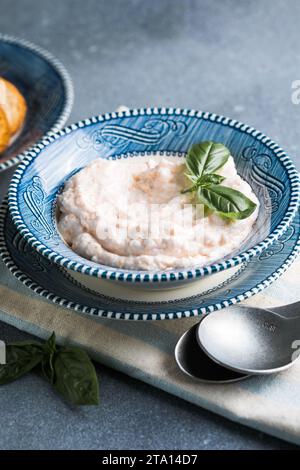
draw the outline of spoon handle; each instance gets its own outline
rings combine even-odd
[[[299,318],[300,316],[300,301],[294,303],[277,307],[272,307],[267,310],[269,310],[279,314],[286,317],[293,318]]]

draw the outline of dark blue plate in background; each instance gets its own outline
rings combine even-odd
[[[28,109],[25,124],[18,137],[0,157],[0,172],[18,163],[23,157],[23,152],[50,132],[55,132],[64,125],[70,113],[73,102],[73,88],[71,80],[67,72],[60,62],[49,53],[26,41],[0,34],[0,75],[16,85],[26,100]]]

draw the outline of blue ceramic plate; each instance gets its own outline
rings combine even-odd
[[[263,251],[259,256],[244,264],[243,268],[228,281],[205,293],[165,302],[125,301],[119,298],[96,294],[73,281],[62,268],[49,261],[30,246],[20,235],[13,223],[7,209],[7,204],[5,201],[0,208],[0,255],[13,274],[25,285],[41,296],[57,304],[70,309],[97,317],[103,317],[130,320],[158,320],[173,319],[200,315],[229,306],[252,296],[265,289],[281,276],[294,260],[299,252],[300,244],[300,219],[298,214],[283,236],[270,247]]]
[[[156,108],[150,109],[129,110],[125,112],[108,114],[81,121],[45,139],[31,151],[27,152],[25,159],[14,174],[9,191],[9,205],[12,217],[18,229],[28,242],[46,258],[68,269],[109,280],[142,283],[146,287],[155,285],[161,287],[186,283],[208,274],[221,271],[240,264],[259,254],[273,243],[284,233],[296,212],[299,202],[299,176],[290,159],[279,146],[255,129],[224,117],[202,112],[175,109]],[[230,150],[235,160],[239,174],[250,183],[261,202],[258,220],[250,235],[239,250],[209,266],[182,270],[171,270],[163,272],[140,272],[107,267],[87,260],[74,253],[62,240],[57,230],[55,217],[56,197],[67,179],[94,159],[101,158],[119,159],[124,158],[133,158],[154,152],[159,152],[167,156],[175,154],[184,156],[192,144],[204,140],[212,140],[224,143]]]
[[[21,161],[24,150],[32,146],[50,131],[55,132],[64,125],[70,113],[73,100],[73,88],[68,74],[60,62],[47,52],[29,42],[7,36],[0,35],[0,75],[15,84],[26,100],[28,109],[25,124],[18,137],[0,157],[0,172]]]

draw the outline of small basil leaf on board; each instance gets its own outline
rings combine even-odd
[[[38,365],[42,360],[44,355],[43,348],[41,344],[37,342],[20,342],[18,343],[13,343],[6,346],[6,364],[0,366],[0,385],[2,385],[13,381],[30,371]]]
[[[228,148],[222,144],[210,141],[206,141],[193,145],[189,150],[186,159],[186,165],[190,173],[199,177],[204,175],[213,173],[224,165],[227,161],[230,155],[230,152]]]
[[[54,377],[54,368],[53,363],[54,357],[56,350],[56,345],[55,343],[56,339],[54,331],[52,334],[46,342],[43,347],[44,347],[45,354],[44,358],[42,362],[42,370],[46,378],[52,383],[53,383]]]
[[[97,375],[94,367],[86,352],[77,348],[66,347],[62,347],[59,351],[55,353],[53,362],[54,372],[54,376],[53,385],[56,391],[64,397],[68,401],[75,405],[95,405],[99,404],[99,391]]]
[[[206,174],[208,175],[204,175],[199,179],[198,184],[198,185],[202,187],[204,186],[208,186],[212,184],[216,184],[217,185],[223,182],[225,178],[225,177],[222,176],[217,174]]]
[[[244,219],[250,216],[254,211],[257,205],[242,193],[234,189],[220,185],[210,185],[212,186],[199,188],[198,193],[199,201],[220,215],[230,219]]]
[[[56,337],[54,331],[46,342],[45,342],[44,346],[45,350],[51,354],[55,352],[56,348]]]

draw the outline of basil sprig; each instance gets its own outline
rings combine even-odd
[[[6,364],[0,366],[0,386],[16,380],[27,373],[33,369],[42,361],[43,357],[43,349],[39,342],[31,342],[25,341],[21,343],[13,343],[6,346]]]
[[[194,145],[189,149],[186,161],[187,172],[186,175],[193,185],[182,191],[182,193],[196,193],[198,201],[202,203],[207,208],[221,216],[230,219],[244,219],[250,216],[256,208],[256,204],[241,192],[232,188],[221,185],[225,178],[215,172],[227,162],[231,152],[222,144],[210,141],[206,141]]]
[[[56,345],[55,338],[54,331],[50,338],[44,343],[33,341],[28,341],[12,343],[6,346],[6,364],[0,366],[0,386],[16,380],[27,373],[32,370],[41,371],[44,376],[51,384],[58,393],[65,399],[75,405],[95,405],[99,404],[99,390],[97,377],[95,369],[87,354],[78,348],[61,346]]]

